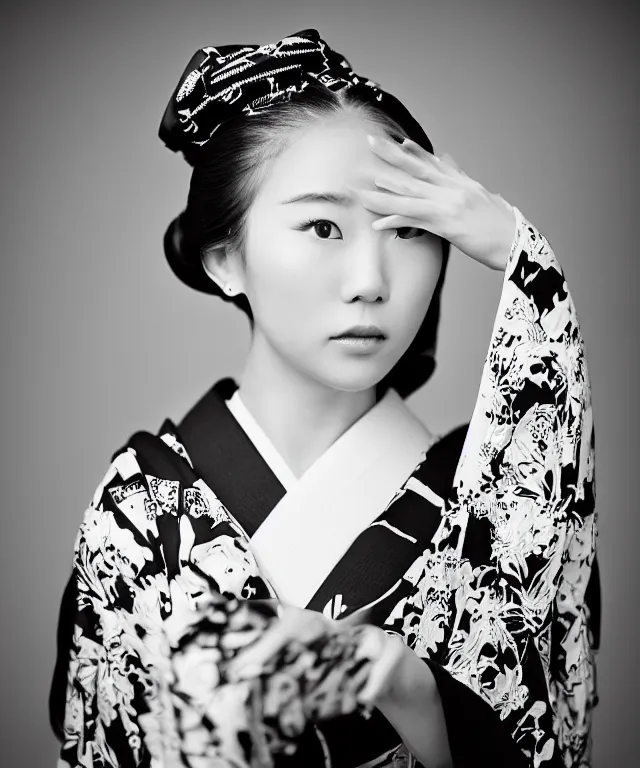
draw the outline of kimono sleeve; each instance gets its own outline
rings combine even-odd
[[[432,669],[442,702],[455,768],[481,764],[541,767],[590,766],[591,714],[596,701],[595,662],[597,623],[592,595],[597,592],[594,434],[589,376],[576,310],[563,273],[547,239],[516,208],[516,234],[507,265],[502,292],[477,399],[437,539],[424,561],[417,589],[423,598],[420,628],[412,646]]]
[[[59,766],[98,766],[102,768],[151,765],[153,753],[175,732],[167,682],[169,678],[169,648],[162,628],[163,614],[170,603],[168,580],[155,517],[155,502],[133,450],[123,450],[115,456],[84,514],[75,539],[72,572],[62,600],[58,632],[58,655],[50,696],[50,720],[61,743]]]
[[[58,768],[95,765],[99,768],[219,765],[230,768],[275,767],[275,756],[288,755],[313,720],[358,708],[356,696],[366,682],[365,660],[356,657],[360,634],[323,638],[311,649],[302,646],[284,651],[260,677],[244,681],[228,680],[224,664],[240,649],[261,635],[278,616],[273,606],[260,600],[270,595],[240,526],[193,470],[185,450],[172,435],[135,434],[128,446],[116,455],[84,515],[75,541],[72,573],[62,601],[58,637],[58,656],[50,697],[51,722],[61,744]],[[309,749],[320,751],[320,742]]]

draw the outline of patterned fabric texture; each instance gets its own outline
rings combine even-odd
[[[288,36],[277,42],[263,44],[210,46],[200,49],[192,56],[168,104],[160,126],[159,136],[172,151],[186,151],[186,157],[190,161],[189,148],[204,146],[223,122],[240,115],[252,115],[277,103],[288,101],[315,81],[332,90],[351,88],[361,91],[369,101],[384,102],[385,107],[391,105],[413,124],[414,120],[400,102],[382,89],[378,83],[356,74],[347,59],[328,45],[315,29],[305,29]]]
[[[491,708],[531,767],[590,766],[590,718],[596,698],[593,640],[585,594],[595,554],[594,440],[589,379],[576,311],[562,271],[546,238],[516,210],[517,228],[474,411],[452,487],[440,506],[419,465],[390,502],[375,530],[407,543],[401,511],[408,499],[432,525],[391,580],[393,588],[359,601],[347,589],[321,597],[318,611],[344,602],[351,612],[366,603],[377,603],[376,624],[400,635],[415,652]],[[61,766],[209,766],[235,768],[277,765],[280,757],[295,754],[297,738],[309,724],[315,726],[336,715],[360,716],[356,698],[371,663],[359,644],[361,627],[339,636],[327,636],[308,647],[291,644],[252,683],[229,683],[224,662],[278,618],[259,599],[275,596],[254,560],[238,510],[227,509],[209,486],[193,472],[191,458],[169,420],[158,436],[185,469],[181,477],[150,468],[142,455],[129,445],[116,455],[85,514],[76,539],[73,574],[78,589],[68,673]],[[370,551],[371,561],[382,560],[383,549]],[[360,543],[373,533],[375,524],[361,534]],[[332,766],[330,753],[318,765]]]

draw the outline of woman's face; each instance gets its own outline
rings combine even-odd
[[[380,216],[364,208],[352,186],[374,188],[373,178],[388,165],[368,148],[367,133],[386,136],[382,128],[360,116],[347,114],[323,119],[295,134],[293,140],[270,166],[248,213],[244,264],[236,263],[237,279],[248,298],[254,318],[254,343],[302,376],[338,390],[358,391],[375,386],[391,369],[410,345],[427,312],[442,266],[442,245],[437,235],[414,228],[375,230],[370,225]],[[334,339],[357,326],[375,326],[385,340],[354,341]]]

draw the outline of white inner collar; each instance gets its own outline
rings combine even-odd
[[[424,457],[434,438],[404,403],[396,391],[390,389],[383,398],[341,435],[302,475],[286,488],[286,493],[258,527],[251,538],[251,548],[261,570],[281,600],[302,607],[306,606],[324,580],[360,533],[382,513]],[[274,473],[287,465],[265,436],[260,439]]]
[[[287,492],[299,480],[293,472],[267,435],[257,422],[242,400],[239,394],[239,389],[236,389],[233,395],[226,401],[226,405],[269,466]]]
[[[236,389],[232,396],[224,402],[286,491],[291,490],[295,484],[315,473],[312,468],[318,464],[325,466],[330,455],[333,460],[329,462],[337,471],[344,462],[350,466],[351,473],[355,470],[354,461],[358,467],[366,465],[380,450],[379,440],[381,435],[388,437],[395,435],[401,440],[408,430],[428,433],[425,427],[410,411],[395,390],[391,389],[366,413],[341,435],[313,465],[307,469],[302,478],[298,478],[265,432],[248,409]],[[353,452],[355,435],[360,449],[355,456]]]

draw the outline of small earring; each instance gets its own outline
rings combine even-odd
[[[233,288],[230,284],[226,284],[224,287],[224,292],[229,295],[233,295]]]

